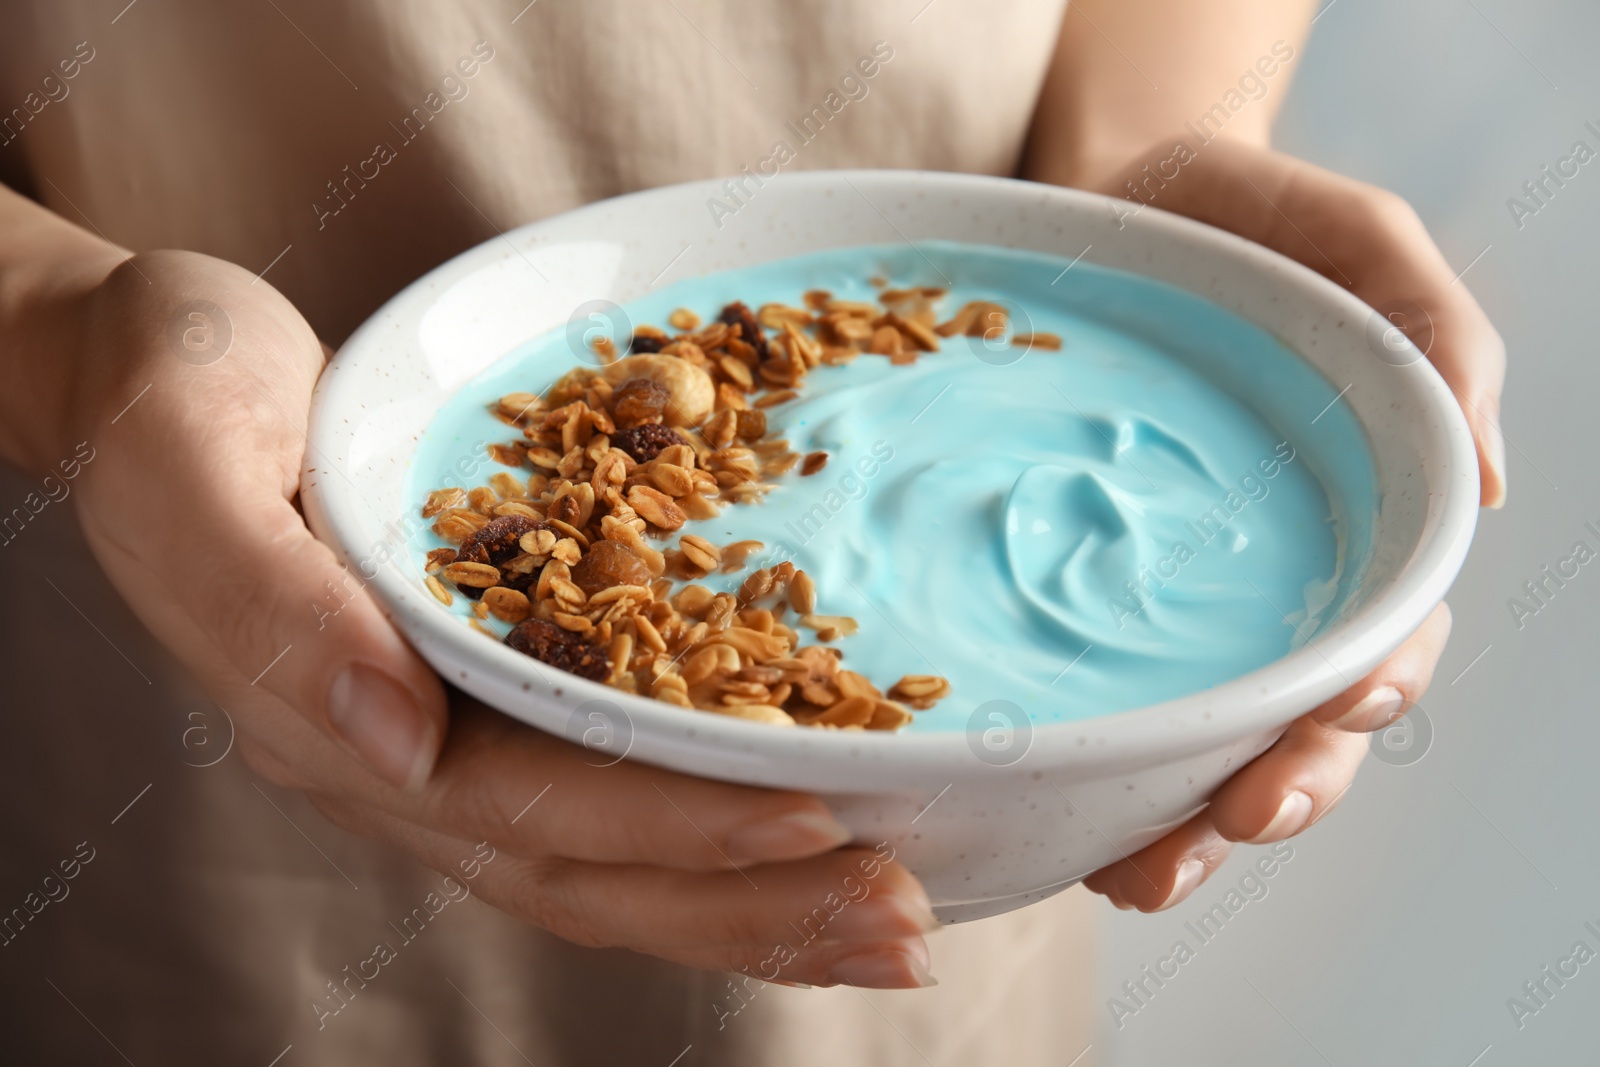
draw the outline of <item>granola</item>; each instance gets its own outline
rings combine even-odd
[[[798,396],[815,366],[845,364],[866,353],[906,365],[956,335],[983,337],[1008,325],[1003,306],[970,302],[943,323],[936,316],[942,288],[884,288],[875,303],[839,300],[821,289],[804,293],[800,306],[729,304],[710,322],[681,307],[668,320],[675,333],[642,324],[624,346],[595,344],[598,368],[574,367],[542,396],[519,391],[500,398],[490,410],[522,438],[488,446],[490,459],[521,474],[495,473],[484,487],[432,491],[420,510],[438,536],[457,547],[430,551],[423,583],[447,606],[456,592],[473,601],[475,629],[494,635],[479,619],[512,624],[505,644],[554,667],[677,706],[775,724],[849,730],[896,730],[950,692],[949,681],[936,675],[906,675],[884,690],[842,664],[842,653],[828,643],[858,632],[857,619],[819,612],[816,582],[789,561],[751,571],[734,594],[700,584],[709,574],[738,574],[764,545],[748,540],[720,546],[692,530],[727,507],[760,500],[781,478],[813,476],[827,461],[826,452],[799,455],[769,429],[768,411]],[[1028,337],[1033,348],[1060,347],[1052,335]],[[675,547],[655,547],[676,533]]]

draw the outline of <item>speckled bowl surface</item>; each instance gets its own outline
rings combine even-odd
[[[1086,193],[995,178],[905,171],[796,173],[770,183],[719,225],[707,205],[722,183],[692,183],[616,198],[511,231],[450,260],[397,295],[356,332],[333,359],[315,391],[303,499],[311,528],[360,572],[397,627],[447,680],[520,720],[591,746],[596,763],[626,757],[722,780],[817,791],[865,843],[888,841],[925,884],[942,919],[955,921],[995,914],[1050,895],[1153,840],[1194,813],[1228,775],[1268,747],[1290,721],[1360,679],[1407,637],[1443,597],[1465,557],[1477,517],[1477,471],[1471,438],[1449,389],[1418,351],[1378,313],[1317,274],[1254,244],[1186,219]],[[947,239],[1039,251],[1144,274],[1204,297],[1273,333],[1335,385],[1368,434],[1380,481],[1372,549],[1353,607],[1307,645],[1258,670],[1198,694],[1140,709],[1078,722],[985,724],[982,731],[891,735],[784,729],[668,706],[547,669],[469,629],[427,593],[407,551],[406,475],[420,435],[454,392],[522,342],[566,323],[576,310],[598,299],[621,303],[685,277],[829,248],[895,240]]]

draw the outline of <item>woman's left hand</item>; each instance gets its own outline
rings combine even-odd
[[[1477,445],[1483,506],[1502,507],[1506,491],[1504,446],[1497,419],[1506,358],[1503,342],[1407,203],[1392,193],[1329,172],[1266,148],[1218,139],[1190,150],[1186,163],[1175,164],[1174,141],[1161,142],[1100,187],[1112,196],[1130,197],[1127,181],[1134,178],[1148,205],[1191,217],[1268,246],[1342,285],[1375,309],[1406,309],[1390,320],[1422,348],[1458,398]],[[1301,833],[1333,808],[1349,788],[1369,744],[1366,734],[1388,726],[1419,700],[1428,687],[1450,630],[1450,611],[1443,603],[1395,653],[1351,688],[1293,723],[1275,744],[1226,782],[1201,813],[1152,845],[1087,877],[1085,884],[1120,907],[1154,912],[1180,903],[1225,859],[1234,842],[1269,843]],[[1143,181],[1163,163],[1162,183]]]

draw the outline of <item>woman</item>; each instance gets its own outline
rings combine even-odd
[[[803,990],[731,982],[725,973],[764,958],[779,930],[861,858],[816,799],[685,778],[630,763],[597,771],[567,745],[449,694],[366,598],[328,596],[348,583],[295,510],[308,398],[326,353],[385,298],[428,267],[509,227],[628,190],[753,168],[786,141],[790,168],[908,166],[1000,174],[1102,190],[1229,229],[1304,262],[1376,306],[1413,304],[1431,320],[1430,356],[1457,393],[1478,442],[1485,505],[1505,497],[1497,410],[1504,348],[1410,210],[1394,196],[1273,153],[1267,139],[1315,11],[1305,0],[1094,0],[917,1],[887,5],[506,0],[432,11],[361,0],[253,4],[61,1],[22,6],[1,45],[7,114],[0,131],[0,452],[16,469],[0,487],[20,506],[6,528],[8,726],[8,891],[23,911],[5,930],[6,1046],[27,1059],[219,1060],[723,1064],[1089,1062],[1093,1057],[1083,893],[929,937],[928,901],[908,871],[885,865],[873,895],[783,973]],[[1387,663],[1293,727],[1185,826],[1086,882],[1120,907],[1157,911],[1191,894],[1237,841],[1276,842],[1315,823],[1348,789],[1367,741],[1425,690],[1450,626],[1443,606]],[[761,870],[756,895],[728,860]]]

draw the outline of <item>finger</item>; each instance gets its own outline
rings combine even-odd
[[[1446,603],[1440,603],[1411,637],[1382,663],[1358,683],[1310,713],[1313,720],[1335,729],[1363,734],[1387,727],[1420,699],[1428,689],[1452,628],[1452,615]]]
[[[447,713],[442,684],[392,628],[357,576],[339,564],[330,549],[313,538],[287,499],[257,491],[214,503],[197,520],[205,528],[202,544],[178,536],[173,543],[211,561],[207,589],[178,594],[188,611],[241,673],[300,711],[385,781],[414,791],[427,779],[445,734]]]
[[[461,839],[485,840],[524,857],[554,855],[591,862],[649,864],[692,870],[731,870],[737,866],[796,859],[835,850],[853,836],[817,798],[803,793],[753,788],[683,775],[632,760],[599,764],[594,752],[518,723],[466,697],[456,701],[449,736],[429,784],[419,794],[406,793],[373,779],[342,780],[347,797]]]
[[[207,276],[205,294],[252,328],[239,329],[225,357],[201,367],[162,357],[148,396],[119,426],[133,436],[123,467],[98,466],[85,473],[100,480],[92,505],[83,509],[84,525],[98,552],[121,558],[119,588],[136,605],[183,619],[166,631],[204,635],[177,651],[215,684],[242,681],[281,698],[387,781],[415,789],[427,777],[445,730],[446,706],[438,679],[388,624],[359,579],[311,535],[293,504],[305,450],[305,414],[323,351],[309,328],[287,304],[247,290],[248,278],[221,272]]]
[[[1310,827],[1335,806],[1349,788],[1369,747],[1366,736],[1324,726],[1307,716],[1295,721],[1272,747],[1226,782],[1212,798],[1210,813],[1219,834],[1230,840],[1260,844],[1285,839]]]
[[[1089,876],[1083,884],[1092,891],[1105,895],[1119,908],[1153,912],[1167,909],[1187,898],[1227,858],[1232,846],[1213,828],[1210,811],[1202,811],[1178,828],[1147,847]]]
[[[573,942],[590,947],[625,947],[694,967],[752,973],[764,979],[804,983],[907,987],[933,984],[924,934],[937,926],[920,884],[886,850],[847,849],[805,861],[737,871],[694,873],[637,865],[612,865],[560,860],[531,860],[403,822],[386,813],[341,802],[319,801],[318,806],[348,830],[393,840],[500,909]]]
[[[1293,724],[1269,750],[1241,770],[1212,797],[1210,812],[1217,830],[1227,839],[1265,844],[1295,835],[1322,818],[1347,791],[1369,746],[1364,734],[1391,724],[1425,693],[1452,627],[1449,607],[1441,602],[1406,643],[1358,683]]]

